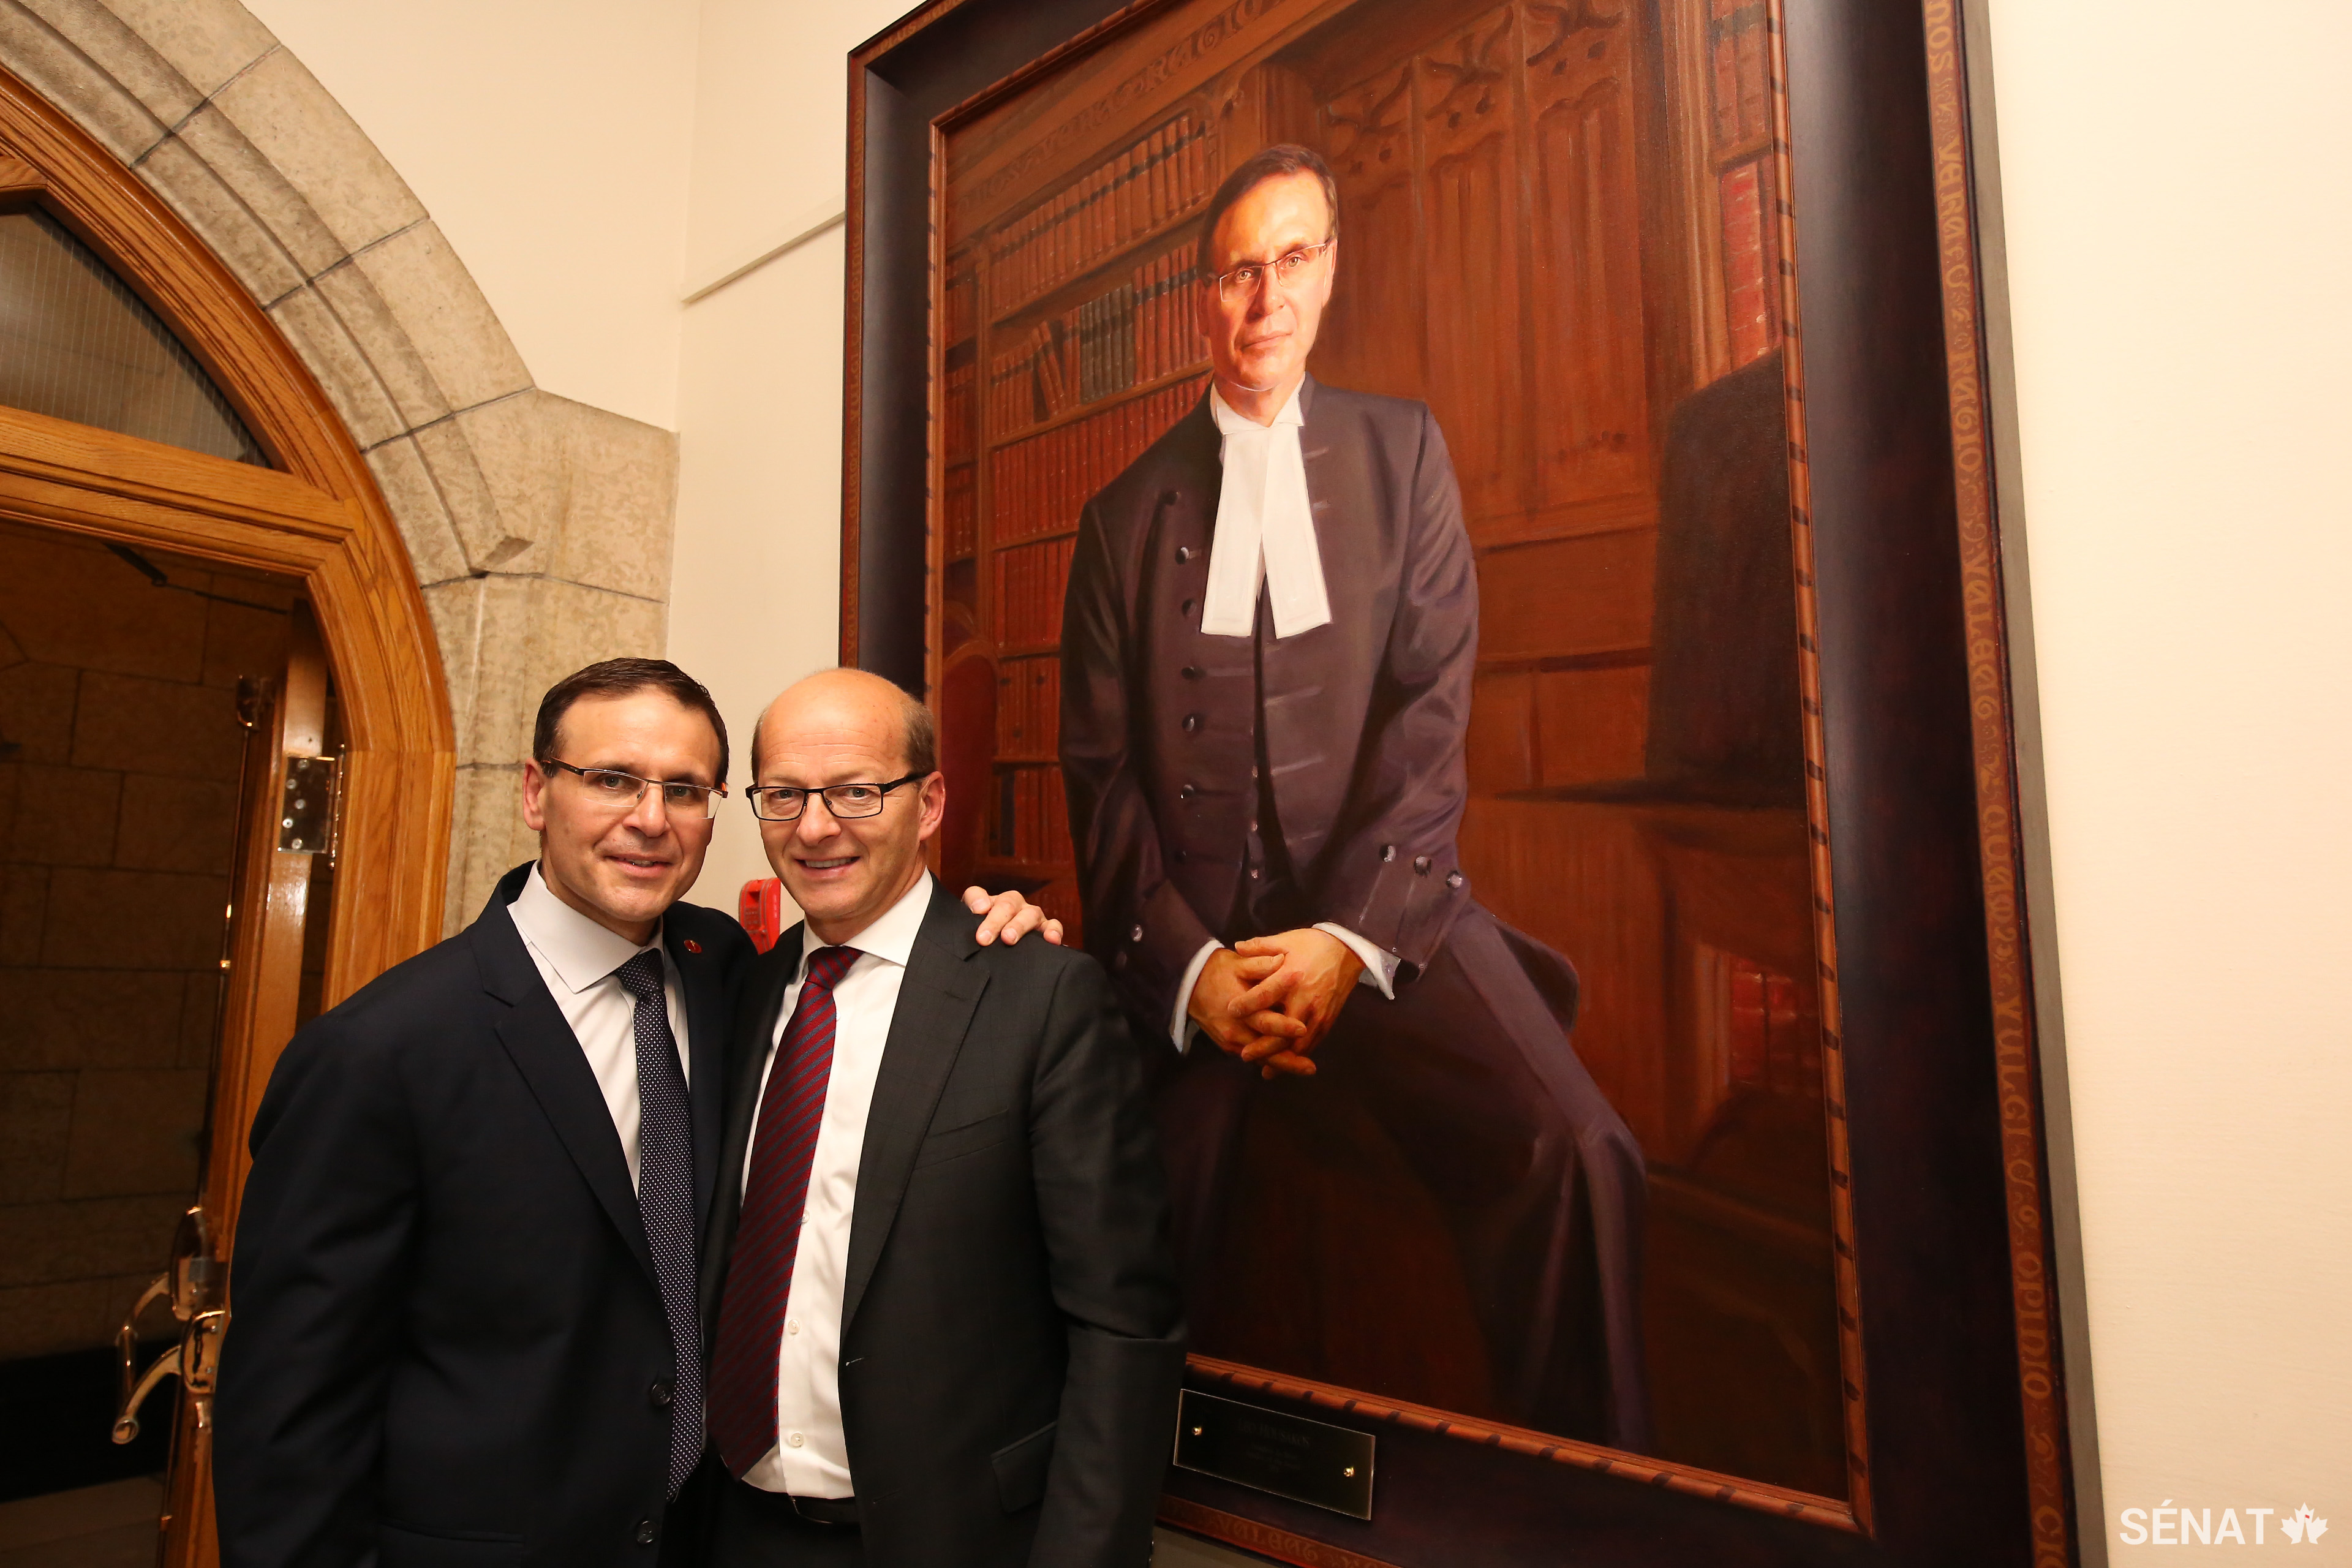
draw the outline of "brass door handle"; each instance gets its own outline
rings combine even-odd
[[[175,1345],[157,1358],[124,1397],[122,1410],[112,1426],[111,1437],[115,1445],[126,1445],[135,1440],[141,1430],[138,1411],[147,1397],[166,1376],[180,1375],[182,1369],[184,1346]]]
[[[139,1408],[166,1376],[178,1376],[193,1404],[197,1430],[208,1429],[221,1340],[230,1314],[218,1301],[223,1271],[213,1252],[208,1225],[201,1207],[193,1207],[183,1217],[174,1239],[170,1267],[142,1293],[117,1333],[121,1403],[110,1435],[115,1445],[128,1445],[140,1436]],[[180,1341],[135,1378],[139,1321],[158,1300],[169,1301],[174,1318],[183,1325]]]

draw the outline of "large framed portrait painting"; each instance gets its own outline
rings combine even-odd
[[[1982,444],[1959,62],[1948,7],[1739,0],[1146,0],[1129,5],[936,0],[854,56],[845,655],[929,695],[949,782],[941,874],[1030,893],[1108,968],[1152,1086],[1193,1351],[1161,1511],[1167,1523],[1290,1563],[2063,1563],[2072,1539],[2014,872],[2006,697]]]

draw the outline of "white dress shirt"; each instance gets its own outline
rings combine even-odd
[[[1331,616],[1304,467],[1299,400],[1303,379],[1268,426],[1233,411],[1213,386],[1210,395],[1211,413],[1221,436],[1221,492],[1210,557],[1202,625],[1203,634],[1241,637],[1252,637],[1261,584],[1265,590],[1277,638],[1294,636],[1329,623]]]
[[[508,910],[549,990],[570,1026],[604,1094],[635,1185],[638,1176],[640,1119],[634,997],[614,973],[641,952],[661,952],[659,923],[647,942],[637,945],[562,901],[548,887],[535,864],[524,888]],[[664,952],[665,998],[682,1074],[690,1081],[689,1056],[680,978]]]
[[[843,1295],[858,1174],[870,1105],[906,968],[931,897],[932,879],[927,871],[902,898],[846,944],[860,953],[834,989],[835,1029],[830,1079],[813,1155],[803,1221],[780,1341],[777,1387],[778,1441],[743,1478],[762,1489],[811,1498],[847,1498],[855,1495],[842,1423],[838,1381]],[[827,944],[804,927],[799,971],[783,996],[772,1035],[761,1093],[762,1100],[779,1042],[798,1002],[809,954]],[[751,1162],[747,1157],[743,1179],[748,1187]]]

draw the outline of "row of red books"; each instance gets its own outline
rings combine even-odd
[[[1058,742],[1058,709],[1060,695],[1060,661],[1056,655],[1010,659],[999,665],[996,717],[998,755],[1048,759],[1055,756]]]
[[[948,560],[968,557],[977,551],[978,514],[975,466],[965,462],[947,469],[942,498],[942,519]]]
[[[1034,536],[1075,527],[1081,506],[1189,410],[1201,395],[1208,378],[1196,376],[1076,422],[999,449],[991,456],[991,536],[996,542]]]
[[[1008,770],[1004,775],[997,835],[997,852],[1010,858],[1042,864],[1067,864],[1072,858],[1066,804],[1058,768],[1026,766]]]
[[[1206,359],[1207,347],[1200,331],[1191,286],[1196,275],[1193,247],[1188,242],[1136,268],[1133,285],[1135,302],[1135,381],[1149,382]]]
[[[945,370],[941,390],[941,415],[946,460],[950,464],[969,460],[975,447],[977,435],[975,395],[977,367],[969,361]]]
[[[1078,401],[1081,337],[1094,301],[1037,323],[1018,346],[992,357],[987,395],[990,430],[999,433],[1018,429],[1060,414]]]
[[[1130,280],[1056,317],[1038,321],[1020,346],[992,356],[988,381],[989,426],[995,433],[1013,431],[1202,361],[1206,354],[1187,287],[1194,274],[1190,246],[1182,246],[1135,268]]]
[[[978,327],[977,274],[967,263],[959,269],[950,271],[943,293],[943,312],[945,319],[944,342],[951,345],[973,335]]]
[[[1055,644],[1059,637],[1062,611],[1075,546],[1074,538],[1066,537],[996,552],[992,559],[996,641],[1006,647]]]
[[[1106,252],[1126,244],[1204,199],[1213,184],[1204,130],[1188,113],[1151,132],[1013,223],[999,237],[992,255],[992,297],[1010,309],[1036,298],[1099,261]]]

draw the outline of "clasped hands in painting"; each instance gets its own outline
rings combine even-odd
[[[1188,1015],[1221,1050],[1259,1066],[1264,1078],[1314,1075],[1313,1054],[1356,987],[1364,964],[1349,945],[1324,931],[1308,928],[1247,939],[1212,954],[1201,971],[1188,1005]]]

